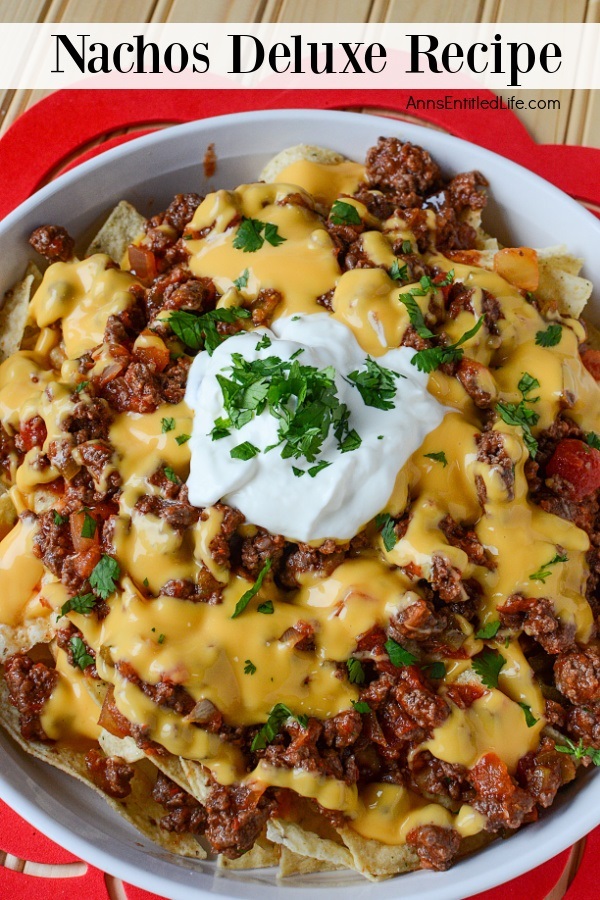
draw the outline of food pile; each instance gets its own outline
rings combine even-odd
[[[206,195],[178,194],[165,211],[146,220],[123,201],[84,253],[60,225],[40,225],[29,241],[48,264],[43,274],[33,265],[5,299],[0,326],[0,452],[1,480],[0,722],[23,749],[90,784],[145,834],[174,852],[199,859],[216,852],[223,867],[279,866],[280,875],[348,867],[374,880],[421,867],[444,870],[460,857],[537,819],[582,766],[600,765],[600,652],[596,638],[600,605],[600,350],[596,330],[580,318],[592,289],[565,248],[503,247],[481,227],[488,182],[478,171],[446,178],[426,150],[395,138],[380,138],[362,165],[320,148],[301,146],[279,153],[255,183]],[[329,322],[360,354],[352,372],[310,363],[282,344]],[[258,465],[284,474],[276,493],[278,530],[250,518],[230,499]],[[365,451],[395,462],[386,501],[361,517],[361,498],[349,478],[378,476],[350,463]],[[415,440],[403,457],[386,421],[424,399]],[[204,428],[207,399],[192,408],[192,387],[213,366],[219,407]],[[258,421],[270,423],[275,443],[266,447],[243,437]],[[226,463],[236,475],[210,496]],[[379,434],[358,426],[376,409]],[[318,526],[339,506],[341,525]]]

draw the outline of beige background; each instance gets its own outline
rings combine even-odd
[[[242,22],[360,21],[383,22],[471,21],[498,22],[554,21],[559,22],[600,22],[600,0],[0,0],[0,22],[79,22],[122,21],[184,22],[189,21]],[[525,110],[517,113],[534,138],[541,143],[568,143],[600,147],[600,91],[519,91],[522,99],[559,97],[561,110]],[[0,136],[18,115],[47,93],[42,91],[13,91],[0,89]]]

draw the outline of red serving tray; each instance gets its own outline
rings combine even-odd
[[[444,98],[448,92],[370,91],[260,91],[238,90],[214,91],[136,90],[128,91],[72,90],[55,92],[23,113],[0,140],[0,168],[3,184],[0,194],[0,219],[59,173],[116,145],[159,127],[234,112],[276,108],[368,109],[417,119],[501,154],[539,174],[590,207],[597,215],[600,211],[600,149],[560,145],[537,145],[513,111],[489,109],[460,112],[437,108],[416,111],[406,107],[410,96],[433,100]],[[125,884],[80,861],[45,837],[0,801],[0,896],[18,900],[67,900],[84,895],[89,900],[111,900],[123,896],[130,900],[161,900],[158,896]],[[599,896],[596,861],[600,851],[600,827],[580,843],[523,876],[469,900],[596,900]],[[474,97],[473,92],[453,91],[452,98]],[[489,91],[478,92],[481,100],[495,99]]]

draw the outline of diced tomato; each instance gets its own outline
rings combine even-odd
[[[596,381],[600,381],[600,350],[594,349],[588,349],[581,354],[581,359],[585,367],[590,373]]]
[[[137,276],[142,282],[149,284],[155,279],[158,273],[156,259],[154,253],[150,250],[144,247],[134,245],[130,245],[128,249],[128,253],[130,268],[133,274]]]
[[[447,258],[458,263],[468,265],[472,265],[476,266],[480,265],[481,255],[481,251],[477,250],[453,250],[446,253]]]
[[[546,468],[546,474],[550,476],[559,475],[569,486],[568,495],[571,500],[580,500],[597,490],[600,486],[600,452],[577,439],[568,438],[559,442]]]
[[[96,521],[93,515],[89,512],[80,511],[71,514],[70,519],[70,527],[73,544],[75,551],[85,554],[99,545],[99,538],[97,526],[92,537],[83,536],[84,527],[86,520],[86,515]],[[92,568],[94,567],[99,558],[99,553],[95,563],[93,563]],[[87,577],[88,572],[84,577]]]
[[[156,372],[162,372],[170,362],[170,353],[167,347],[153,346],[136,347],[133,354],[135,359],[153,366]]]
[[[470,707],[475,701],[488,692],[481,686],[477,684],[459,683],[454,683],[447,686],[446,691],[446,695],[455,705],[464,710]]]
[[[19,433],[22,447],[26,453],[34,447],[42,447],[47,436],[47,429],[44,421],[39,415],[34,417],[20,424]]]

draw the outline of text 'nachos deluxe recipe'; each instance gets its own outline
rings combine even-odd
[[[91,784],[144,833],[179,854],[200,857],[212,849],[226,868],[278,865],[281,875],[350,867],[373,879],[420,867],[446,869],[453,860],[536,819],[581,766],[600,765],[600,653],[596,639],[600,572],[600,351],[580,317],[592,288],[565,249],[502,248],[480,228],[487,181],[475,171],[446,180],[426,150],[390,137],[369,149],[365,166],[319,148],[295,147],[274,158],[255,185],[176,197],[166,211],[147,221],[122,202],[87,251],[76,257],[72,238],[60,226],[42,225],[29,242],[50,263],[42,276],[34,265],[6,299],[1,322],[0,410],[1,516],[0,713],[2,724],[24,749]]]

